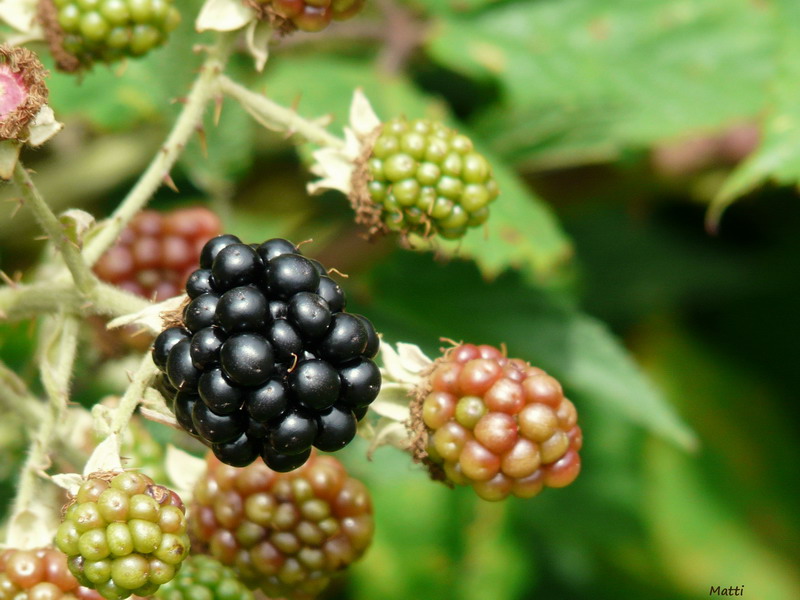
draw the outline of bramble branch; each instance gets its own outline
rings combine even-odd
[[[206,107],[216,91],[216,79],[224,69],[236,37],[236,32],[230,34],[221,34],[215,46],[208,49],[208,54],[186,99],[182,110],[164,144],[140,178],[95,237],[88,242],[83,252],[84,258],[89,265],[93,265],[114,242],[126,225],[138,211],[144,207],[158,188],[167,181],[172,168],[200,124]]]
[[[218,79],[220,91],[239,102],[258,122],[268,129],[287,132],[291,134],[297,133],[305,139],[318,145],[338,148],[344,146],[344,141],[328,132],[326,128],[312,121],[302,117],[295,111],[278,104],[261,94],[253,92],[222,74]]]
[[[65,234],[63,226],[42,197],[21,161],[18,161],[14,169],[13,180],[19,189],[26,204],[30,206],[36,218],[50,239],[59,250],[75,282],[77,289],[84,294],[90,294],[97,281],[88,266],[84,261],[77,246],[70,241]]]

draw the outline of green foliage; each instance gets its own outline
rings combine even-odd
[[[501,155],[515,162],[553,166],[616,158],[627,148],[642,148],[659,140],[719,127],[736,120],[751,117],[764,106],[760,90],[771,73],[770,51],[774,43],[768,11],[747,0],[714,0],[617,2],[586,0],[569,0],[561,2],[499,3],[496,9],[449,19],[427,45],[432,57],[446,67],[497,86],[501,100],[476,117],[476,128]]]
[[[398,255],[389,268],[376,268],[370,295],[378,306],[363,309],[382,325],[382,330],[389,339],[413,339],[431,351],[439,345],[438,336],[472,343],[507,344],[510,356],[522,356],[552,374],[563,383],[568,394],[599,403],[603,409],[643,425],[683,447],[692,448],[696,442],[693,434],[677,417],[659,393],[646,379],[604,326],[543,290],[527,286],[516,277],[506,276],[491,284],[482,283],[476,270],[461,262],[455,262],[443,268],[422,257]]]
[[[800,142],[800,115],[796,101],[800,68],[796,59],[800,48],[800,7],[790,0],[776,1],[777,70],[774,78],[770,83],[770,98],[767,115],[763,127],[763,138],[757,151],[751,156],[732,174],[716,197],[709,216],[712,222],[718,221],[723,210],[738,197],[751,191],[767,179],[782,185],[797,185],[800,180],[800,157],[796,151]]]
[[[337,597],[345,599],[645,598],[684,600],[707,595],[709,585],[746,585],[749,596],[771,600],[800,597],[792,560],[800,553],[794,467],[800,454],[796,436],[797,259],[800,222],[795,194],[758,189],[765,181],[795,187],[800,179],[800,116],[797,105],[800,8],[791,0],[410,0],[393,3],[416,20],[420,43],[404,56],[384,35],[394,27],[377,5],[347,25],[334,25],[321,37],[304,36],[274,43],[265,73],[256,73],[248,56],[236,55],[227,72],[232,78],[311,119],[330,117],[330,132],[341,135],[354,89],[361,87],[380,116],[434,117],[471,136],[490,159],[502,191],[486,227],[471,232],[461,241],[408,251],[391,238],[370,245],[360,239],[347,200],[337,192],[309,198],[305,192],[313,144],[260,127],[231,98],[223,101],[218,125],[210,109],[204,119],[207,152],[195,136],[172,173],[182,193],[161,189],[152,206],[207,201],[223,215],[228,230],[251,242],[277,236],[315,240],[303,251],[343,270],[351,309],[369,315],[388,342],[413,342],[435,356],[443,338],[498,345],[559,377],[578,409],[586,440],[581,477],[566,490],[548,490],[535,499],[488,506],[469,492],[433,484],[399,452],[383,448],[368,462],[363,442],[344,453],[349,467],[370,486],[376,509],[376,542]],[[50,102],[68,129],[43,151],[29,156],[39,186],[55,210],[83,208],[101,216],[113,210],[161,143],[203,59],[191,47],[212,37],[191,31],[198,0],[186,3],[183,23],[168,45],[120,69],[97,67],[81,79],[53,73]],[[711,173],[654,176],[647,157],[664,144],[717,133],[734,124],[763,122],[761,146],[740,165],[712,164]],[[32,276],[43,246],[25,207],[13,221],[6,218],[15,204],[0,207],[0,269]],[[38,392],[29,325],[1,325],[0,357]],[[101,357],[94,351],[79,358],[73,398],[88,407],[113,390],[96,376]],[[760,200],[731,209],[716,238],[704,236],[697,188],[709,188],[700,201],[713,201],[711,219],[744,193]],[[9,496],[23,456],[17,437],[0,432],[0,447],[10,458],[0,483],[1,496]],[[104,366],[123,378],[127,363]],[[158,439],[182,442],[154,425]],[[17,194],[4,185],[4,201]]]

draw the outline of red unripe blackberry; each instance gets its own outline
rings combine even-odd
[[[101,600],[102,596],[98,592],[82,586],[69,570],[67,564],[67,557],[61,552],[53,548],[42,548],[33,550],[21,550],[9,549],[0,553],[0,600]]]
[[[558,381],[541,370],[518,359],[508,359],[497,347],[462,344],[448,350],[434,364],[412,408],[412,428],[427,437],[425,462],[444,479],[456,485],[470,485],[482,499],[501,500],[510,494],[525,498],[535,496],[545,487],[565,487],[579,475],[582,438],[575,407],[565,396]]]
[[[334,20],[340,21],[350,19],[360,12],[364,5],[366,0],[249,0],[250,4],[260,12],[269,17],[277,27],[285,31],[296,29],[308,32],[317,32],[323,30]]]
[[[149,477],[132,471],[115,474],[97,474],[89,478],[82,484],[57,531],[55,539],[57,546],[68,558],[68,568],[82,585],[96,589],[106,600],[120,600],[131,595],[149,596],[174,577],[188,553],[190,544],[186,530],[185,507],[175,492],[154,483]]]
[[[103,255],[94,267],[95,272],[101,280],[111,283],[138,295],[161,301],[179,294],[187,283],[189,277],[199,266],[201,249],[207,241],[221,232],[221,222],[214,213],[203,207],[191,207],[164,213],[151,210],[145,210],[136,215],[128,226],[121,234],[118,242]]]
[[[195,540],[204,546],[209,554],[238,573],[239,579],[253,589],[259,588],[270,597],[306,598],[314,596],[324,589],[333,575],[359,558],[370,544],[374,528],[371,500],[366,487],[359,481],[349,476],[340,462],[331,456],[314,454],[300,469],[280,474],[258,461],[245,468],[236,468],[223,464],[210,453],[207,458],[208,471],[196,484],[189,522],[190,532]]]

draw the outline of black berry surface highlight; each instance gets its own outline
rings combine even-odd
[[[181,323],[162,331],[153,345],[153,359],[176,391],[167,395],[180,426],[209,446],[220,461],[233,466],[245,466],[260,457],[275,471],[294,470],[307,460],[312,446],[327,451],[342,449],[355,437],[356,425],[380,390],[381,374],[372,359],[378,351],[378,337],[369,319],[345,312],[346,295],[318,261],[304,257],[292,242],[273,238],[258,246],[245,244],[230,234],[210,239],[201,252],[200,268],[188,277],[187,293],[191,299],[182,314]]]

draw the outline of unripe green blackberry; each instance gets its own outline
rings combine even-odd
[[[438,477],[457,485],[470,485],[481,498],[492,501],[501,500],[510,494],[523,498],[534,497],[545,487],[566,487],[578,476],[581,464],[578,453],[582,445],[582,432],[578,425],[575,406],[565,397],[558,381],[541,370],[519,359],[509,359],[493,346],[463,344],[448,350],[435,364],[412,407],[412,429],[428,439],[421,458]]]
[[[489,206],[500,194],[489,162],[475,150],[471,140],[437,121],[426,119],[409,121],[404,118],[395,118],[383,124],[366,163],[367,187],[369,198],[380,210],[373,227],[404,233],[413,233],[426,237],[436,234],[448,239],[460,239],[469,228],[483,224],[489,216]]]
[[[170,32],[176,28],[180,20],[180,13],[174,5],[174,0],[40,0],[39,9],[40,20],[43,24],[48,42],[58,67],[65,71],[74,71],[91,66],[94,62],[112,62],[121,58],[141,56],[165,42]]]
[[[53,548],[41,548],[34,550],[25,550],[9,549],[0,553],[0,600],[101,600],[101,596],[95,591],[80,585],[68,569],[66,556],[61,552]]]
[[[270,19],[277,28],[287,32],[296,29],[308,32],[317,32],[323,30],[334,20],[340,21],[350,19],[360,12],[364,5],[366,0],[246,0],[262,17]]]
[[[259,461],[244,468],[228,467],[209,453],[207,474],[196,485],[189,526],[192,537],[205,545],[209,554],[224,564],[232,566],[244,583],[253,589],[259,588],[270,597],[311,598],[325,588],[334,574],[359,558],[371,542],[374,527],[371,500],[366,487],[359,481],[348,476],[342,464],[332,456],[312,454],[311,458],[297,470],[286,473],[275,472]]]
[[[235,572],[209,556],[201,555],[193,555],[186,559],[180,573],[173,580],[162,586],[153,597],[159,600],[253,600],[254,595],[243,583],[239,581]]]
[[[156,592],[160,586],[173,578],[188,554],[190,544],[186,529],[185,509],[178,495],[163,486],[156,485],[148,476],[129,471],[117,474],[96,474],[83,483],[65,514],[64,520],[58,528],[55,540],[59,549],[67,555],[69,569],[82,585],[95,589],[107,600],[120,600],[131,595],[148,596]]]

